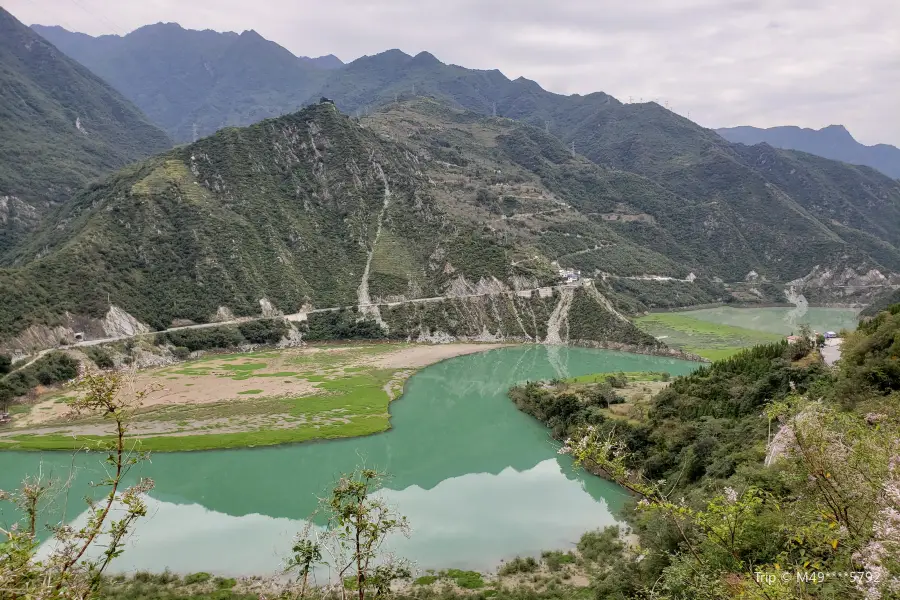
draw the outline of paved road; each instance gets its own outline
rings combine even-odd
[[[830,339],[826,341],[825,346],[821,348],[821,352],[823,359],[828,366],[832,366],[841,358],[841,347],[842,339]]]
[[[159,331],[81,341],[59,348],[49,348],[21,360],[21,364],[17,364],[17,368],[27,366],[52,350],[78,348],[120,341],[174,331],[198,329],[228,325],[234,325],[252,321],[261,320],[272,317],[259,316],[257,317],[243,317],[227,321],[207,323],[169,328],[163,331]],[[534,292],[546,297],[552,294],[552,290],[578,287],[578,283],[561,285],[515,291],[490,292],[477,294],[454,296],[443,296],[413,299],[399,302],[357,305],[356,308],[361,309],[373,306],[386,307],[392,307],[404,304],[415,304],[437,302],[456,299],[464,299],[495,295],[500,296],[508,296],[517,295],[525,297]],[[297,322],[306,321],[309,314],[331,312],[343,309],[352,309],[354,305],[341,306],[315,309],[282,316],[287,320]]]

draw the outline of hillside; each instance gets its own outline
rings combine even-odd
[[[150,123],[138,109],[98,77],[59,51],[0,7],[0,264],[15,242],[37,225],[52,207],[67,200],[75,191],[97,177],[172,146],[166,135]]]
[[[873,299],[872,303],[865,308],[860,314],[860,317],[873,317],[883,311],[888,309],[890,306],[900,304],[900,288],[892,290],[886,291]]]
[[[307,95],[280,96],[263,105],[274,115],[323,96],[334,100],[340,110],[365,117],[397,103],[427,96],[454,108],[521,121],[549,133],[556,152],[560,144],[600,166],[615,170],[616,182],[602,184],[618,190],[607,194],[603,209],[580,211],[606,223],[608,233],[628,239],[637,249],[628,253],[638,258],[630,275],[699,276],[728,283],[735,296],[745,301],[784,300],[770,285],[792,282],[795,289],[818,301],[861,302],[887,284],[900,283],[900,183],[873,171],[796,152],[729,143],[716,134],[653,103],[624,104],[603,93],[563,96],[545,91],[536,83],[523,78],[511,80],[498,71],[480,71],[443,63],[426,51],[412,57],[396,49],[363,57],[339,69],[318,73],[318,80],[303,79]],[[582,197],[594,203],[597,182],[586,185],[568,165],[557,165],[553,174],[541,172],[542,182],[557,195],[561,188],[580,188]],[[257,88],[237,83],[208,115],[239,114],[239,122],[251,122],[254,117],[234,107],[253,97],[247,90]],[[571,249],[583,252],[574,268],[604,271],[588,246]],[[546,141],[515,141],[513,150],[541,147]],[[256,60],[253,54],[235,45],[233,51],[249,64]],[[143,81],[161,94],[174,93],[152,82],[156,76],[142,76]],[[624,188],[631,203],[609,201]],[[142,37],[162,26],[152,26],[129,35]],[[122,83],[125,94],[137,95],[131,84]],[[531,159],[507,153],[512,162]],[[148,67],[134,64],[134,76]]]
[[[729,141],[748,145],[765,144],[778,148],[801,151],[823,157],[852,164],[869,166],[894,179],[900,179],[900,149],[892,145],[882,144],[867,146],[856,141],[843,125],[832,125],[818,130],[793,126],[762,128],[746,126],[716,129],[717,133]]]
[[[634,496],[623,515],[640,539],[640,556],[627,552],[609,553],[610,568],[597,572],[591,588],[598,598],[652,597],[653,590],[680,591],[668,597],[693,598],[692,590],[703,590],[705,598],[895,598],[900,547],[893,523],[898,513],[896,447],[898,432],[897,394],[900,389],[900,303],[867,322],[846,337],[837,367],[827,367],[812,341],[757,346],[673,380],[671,384],[648,399],[649,383],[630,384],[645,374],[594,377],[528,383],[509,390],[516,407],[547,425],[552,436],[564,444],[559,454],[570,454],[583,468],[625,486]],[[856,569],[873,574],[871,578],[823,577],[812,583],[794,575],[811,568],[824,574]]]
[[[11,297],[0,312],[0,329],[4,338],[30,331],[9,346],[23,348],[51,344],[78,329],[95,338],[110,334],[110,319],[131,322],[120,310],[158,330],[183,322],[208,322],[223,314],[252,315],[275,310],[291,313],[309,309],[359,305],[405,337],[452,335],[459,338],[510,337],[656,345],[655,341],[618,314],[597,288],[549,294],[559,277],[551,263],[554,236],[563,243],[567,236],[547,222],[548,244],[538,249],[546,254],[533,262],[514,260],[537,248],[540,232],[512,236],[519,220],[500,227],[486,226],[483,217],[495,209],[486,188],[482,194],[463,176],[458,187],[432,179],[446,167],[418,151],[377,133],[377,122],[361,125],[325,101],[296,113],[242,129],[228,128],[202,140],[126,168],[78,195],[24,250],[31,259],[23,268],[0,271],[0,281]],[[539,194],[518,209],[523,224],[548,204],[557,210],[561,202]],[[367,305],[445,296],[450,301],[370,310]],[[512,179],[541,187],[535,175],[523,171]],[[567,219],[590,227],[590,221],[573,210]],[[63,325],[68,330],[54,334],[41,326]],[[481,169],[479,176],[494,178],[496,171]],[[460,115],[461,120],[480,122],[476,115]],[[498,299],[464,298],[494,293]]]
[[[177,141],[186,142],[208,135],[225,126],[241,126],[294,111],[301,107],[318,86],[328,70],[342,67],[341,61],[332,55],[316,58],[296,57],[287,50],[252,31],[242,33],[186,30],[174,23],[158,23],[140,28],[124,36],[109,35],[94,37],[57,27],[33,26],[35,31],[122,92]]]
[[[463,174],[471,185],[488,188],[482,198],[497,198],[493,211],[483,207],[482,219],[511,236],[533,236],[525,241],[562,265],[603,277],[626,296],[650,299],[656,307],[696,303],[723,296],[723,280],[736,298],[750,300],[766,298],[783,301],[780,284],[791,282],[810,296],[853,298],[877,290],[900,271],[896,223],[900,223],[900,187],[876,173],[810,156],[771,150],[768,155],[739,154],[737,145],[714,146],[717,136],[657,106],[633,107],[610,102],[611,114],[597,113],[578,131],[603,132],[591,138],[579,133],[584,154],[571,152],[556,136],[509,119],[485,118],[440,107],[439,103],[422,99],[412,104],[403,100],[364,120],[436,159],[429,177],[459,204],[472,203],[458,187]],[[684,131],[666,136],[655,133],[674,123]],[[520,170],[527,173],[531,183],[516,182]],[[494,174],[475,176],[480,167],[490,169]],[[629,160],[628,142],[640,162]],[[610,131],[609,120],[627,132]],[[710,144],[707,154],[695,148]],[[677,165],[668,168],[663,159]]]
[[[599,165],[567,149],[558,138],[521,122],[462,111],[425,97],[391,103],[361,120],[345,117],[329,102],[243,129],[226,128],[213,136],[131,167],[82,193],[21,250],[25,267],[0,273],[17,295],[13,305],[28,307],[23,315],[7,311],[1,326],[7,337],[37,324],[62,326],[100,337],[114,327],[100,325],[112,304],[157,330],[185,322],[207,323],[219,314],[258,315],[262,298],[289,315],[302,309],[404,302],[419,298],[460,297],[534,290],[560,283],[559,269],[579,270],[601,297],[579,295],[527,307],[470,299],[463,308],[446,305],[383,307],[375,317],[411,338],[441,332],[467,339],[517,336],[532,339],[586,340],[646,343],[648,339],[578,319],[586,299],[625,314],[711,302],[784,301],[788,283],[817,301],[833,298],[859,299],[888,285],[900,270],[896,247],[860,230],[816,218],[780,187],[760,180],[766,172],[773,180],[793,168],[799,191],[818,184],[818,211],[832,201],[846,218],[885,236],[895,202],[889,194],[880,223],[854,215],[836,179],[790,155],[770,157],[760,169],[740,168],[766,195],[766,207],[731,204],[673,191],[675,172],[665,181]],[[39,346],[60,337],[42,330]],[[866,274],[866,265],[883,270],[888,276]],[[552,336],[548,334],[550,316],[558,305]],[[28,334],[19,345],[38,343]]]

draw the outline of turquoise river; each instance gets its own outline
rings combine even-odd
[[[180,573],[202,571],[229,575],[272,574],[279,570],[307,516],[338,475],[364,463],[391,474],[382,495],[411,521],[411,537],[388,540],[391,550],[414,561],[418,568],[469,568],[487,570],[516,555],[537,555],[543,549],[570,549],[584,531],[612,524],[626,496],[615,485],[575,470],[542,425],[517,410],[506,395],[511,385],[529,380],[620,371],[666,371],[674,375],[688,373],[699,365],[667,358],[566,347],[531,346],[499,349],[451,359],[423,369],[408,380],[404,395],[391,405],[391,431],[369,437],[268,448],[184,453],[156,454],[128,477],[151,476],[157,485],[150,495],[148,517],[139,522],[124,555],[112,564],[117,571],[170,569]],[[48,520],[82,521],[90,482],[101,479],[101,454],[36,453],[0,452],[0,489],[14,489],[25,475],[40,473],[62,479],[75,470],[68,498],[60,495],[47,510]],[[4,528],[16,517],[6,505],[0,515]]]

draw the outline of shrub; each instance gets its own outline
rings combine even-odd
[[[583,534],[577,545],[577,549],[584,559],[592,562],[604,559],[612,560],[624,550],[624,545],[619,538],[620,531],[618,526],[609,526],[601,530],[591,531]]]
[[[532,557],[527,557],[523,558],[518,556],[500,567],[499,574],[504,576],[508,575],[512,575],[520,573],[531,573],[537,570],[539,566],[538,562]]]
[[[256,344],[274,344],[281,340],[286,334],[289,328],[287,323],[282,319],[261,319],[240,324],[238,328],[241,334],[248,342]]]
[[[202,583],[207,581],[211,579],[211,574],[204,572],[199,572],[197,573],[193,573],[185,576],[184,579],[185,584],[191,584]]]
[[[12,370],[12,361],[10,356],[6,354],[0,354],[0,375],[4,375],[8,373]]]
[[[182,346],[177,346],[171,351],[174,357],[179,360],[184,360],[188,359],[191,353],[190,349],[186,347]]]
[[[575,559],[574,555],[570,553],[565,553],[558,551],[547,551],[542,553],[542,558],[551,572],[556,572],[560,570],[564,564],[574,563]]]
[[[50,352],[30,365],[6,375],[0,382],[0,404],[6,405],[16,397],[23,396],[38,385],[50,385],[70,380],[76,377],[78,373],[78,361],[63,352]]]
[[[311,314],[306,324],[305,340],[316,341],[350,339],[386,339],[386,334],[384,330],[374,319],[368,318],[359,321],[352,312],[343,310],[324,313]]]
[[[214,579],[214,583],[217,588],[223,590],[230,589],[234,588],[237,582],[235,578],[227,578],[217,577]]]
[[[175,346],[182,346],[187,348],[191,351],[225,348],[233,348],[244,342],[244,338],[238,328],[231,326],[219,326],[197,329],[186,329],[168,332],[157,336],[157,344],[162,340]]]
[[[86,348],[85,349],[85,353],[100,369],[110,369],[115,366],[111,354],[104,348],[97,346],[91,346]]]
[[[450,569],[445,572],[444,576],[453,580],[459,587],[467,589],[476,589],[484,587],[485,583],[480,573],[473,571],[465,571],[457,569]]]

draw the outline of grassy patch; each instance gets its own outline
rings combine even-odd
[[[198,385],[207,390],[223,385],[222,400],[149,406],[138,411],[131,434],[135,445],[145,450],[160,452],[262,446],[367,435],[389,429],[389,397],[384,388],[391,382],[401,379],[397,369],[379,369],[365,364],[371,356],[396,350],[404,345],[380,344],[297,354],[293,351],[270,353],[265,357],[247,355],[205,357],[177,366],[146,372],[144,376],[153,379],[166,379],[178,373],[192,377],[191,385]],[[25,433],[5,439],[4,447],[26,450],[71,450],[99,440],[109,441],[106,436],[32,435]],[[219,383],[225,380],[246,380],[251,378],[258,387],[242,390]],[[292,390],[300,387],[304,381],[316,384],[316,390],[303,392],[312,395],[298,396]],[[279,367],[303,363],[303,371],[282,371]],[[82,419],[77,425],[94,424],[98,419]],[[285,383],[298,383],[286,388]]]
[[[485,583],[480,573],[473,571],[465,571],[457,569],[450,569],[443,573],[446,578],[451,579],[461,588],[470,589],[476,589],[484,587]]]
[[[629,382],[649,382],[668,381],[670,377],[667,373],[657,372],[626,372],[625,374]],[[604,372],[606,373],[596,373],[565,379],[565,383],[575,384],[586,383],[601,383],[607,380],[607,378],[615,373]]]
[[[779,341],[784,337],[777,334],[699,320],[680,313],[657,313],[635,319],[635,324],[644,331],[660,339],[668,345],[713,360],[717,360],[729,357],[747,347]]]

